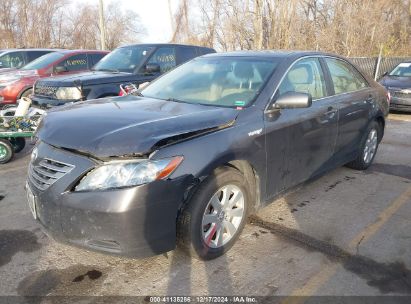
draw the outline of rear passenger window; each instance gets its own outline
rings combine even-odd
[[[196,57],[196,48],[192,47],[179,47],[178,49],[179,55],[180,62],[183,63],[192,59]]]
[[[326,58],[325,60],[330,72],[332,80],[334,87],[335,94],[345,93],[359,90],[365,87],[368,87],[368,83],[366,81],[356,69],[346,62],[338,59]]]
[[[313,100],[321,98],[327,96],[325,81],[322,69],[318,59],[316,58],[306,58],[308,59],[303,59],[294,64],[285,76],[279,88],[279,94],[281,95],[288,92],[292,92],[307,93],[311,95]]]
[[[87,58],[86,54],[78,54],[80,55],[75,55],[68,58],[57,65],[66,67],[67,72],[68,71],[73,71],[84,70],[88,69]]]
[[[29,51],[26,53],[28,58],[28,62],[30,62],[46,54],[50,53],[50,51]]]
[[[175,52],[175,48],[171,47],[163,47],[156,50],[148,62],[148,63],[152,64],[152,63],[160,65],[160,69],[161,73],[163,73],[169,70],[170,70],[176,66]]]

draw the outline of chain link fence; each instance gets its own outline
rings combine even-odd
[[[382,57],[381,60],[378,71],[377,70],[378,57],[352,57],[348,59],[353,63],[361,70],[366,74],[373,78],[376,76],[377,79],[381,77],[384,73],[389,72],[397,65],[402,62],[411,60],[411,57]]]

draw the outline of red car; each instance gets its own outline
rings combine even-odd
[[[109,52],[105,51],[89,50],[60,50],[45,55],[29,63],[17,71],[12,71],[0,74],[0,109],[8,105],[13,105],[21,98],[31,95],[33,86],[36,80],[40,78],[80,72],[88,70]]]

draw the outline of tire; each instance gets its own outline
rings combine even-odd
[[[10,142],[9,141],[4,139],[0,139],[0,164],[4,164],[8,162],[12,159],[14,155],[14,151],[12,146]]]
[[[25,138],[21,137],[17,137],[19,138],[14,138],[10,139],[10,143],[11,143],[13,147],[14,153],[18,153],[22,151],[25,147],[26,143]]]
[[[30,98],[28,97],[33,93],[33,89],[31,88],[28,89],[22,93],[19,99],[23,98],[24,97]]]
[[[357,170],[366,170],[372,163],[378,150],[378,146],[382,136],[382,130],[380,124],[376,121],[372,121],[368,126],[361,142],[360,152],[357,158],[351,162],[345,165],[348,167]]]
[[[238,171],[232,168],[226,167],[215,170],[213,174],[204,180],[199,186],[197,190],[179,216],[177,224],[177,238],[178,246],[185,251],[191,256],[204,260],[208,260],[216,258],[222,255],[230,249],[237,239],[245,225],[248,213],[248,205],[250,201],[250,194],[244,176]],[[221,202],[227,202],[224,208]],[[228,200],[224,200],[227,196]]]

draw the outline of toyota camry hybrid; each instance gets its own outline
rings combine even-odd
[[[316,52],[276,52],[266,51],[211,54],[197,58],[174,69],[156,80],[133,96],[113,97],[97,101],[82,102],[52,110],[45,116],[37,133],[38,141],[33,151],[26,186],[29,205],[34,217],[42,224],[49,235],[58,241],[103,252],[134,257],[150,256],[172,250],[177,245],[200,259],[211,259],[220,256],[234,244],[244,226],[248,216],[289,189],[339,166],[345,165],[363,171],[372,163],[383,135],[389,104],[388,96],[384,88],[359,71],[347,60],[335,55]]]

